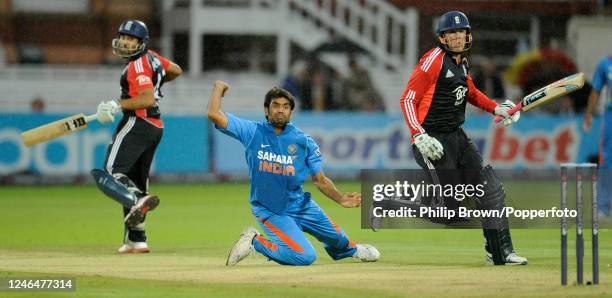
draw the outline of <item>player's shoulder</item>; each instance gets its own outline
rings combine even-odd
[[[296,141],[296,142],[301,143],[305,145],[309,140],[312,140],[311,136],[290,122],[286,127],[291,135]]]
[[[612,71],[612,56],[604,56],[599,62],[595,70],[595,75],[604,75],[609,72]]]
[[[168,59],[157,52],[153,50],[150,50],[149,48],[148,53],[150,54],[154,57],[158,59]]]
[[[149,62],[147,58],[147,55],[141,55],[141,56],[128,62],[127,68],[129,72],[133,72],[137,74],[144,73],[145,73],[147,69],[150,69]]]
[[[438,47],[434,47],[425,53],[421,58],[418,63],[417,68],[425,72],[429,72],[433,68],[431,66],[437,61],[441,60],[444,55],[444,51],[442,48]]]

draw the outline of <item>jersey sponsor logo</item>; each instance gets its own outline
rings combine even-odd
[[[261,144],[261,148],[265,148],[271,146],[268,144]]]
[[[294,157],[285,155],[259,150],[257,156],[259,160],[259,165],[258,170],[261,172],[265,172],[287,176],[295,176],[295,169],[293,163]]]
[[[276,162],[282,164],[293,164],[293,160],[291,156],[279,154],[277,154],[270,152],[259,150],[257,156],[258,159],[261,160]]]
[[[452,70],[448,69],[446,74],[445,78],[449,78],[454,77],[454,74],[450,71]]]
[[[145,85],[152,84],[151,78],[145,75],[138,75],[140,76],[136,77],[136,80],[139,86],[143,86]]]
[[[453,90],[453,93],[455,93],[456,100],[455,102],[455,106],[462,104],[465,99],[468,90],[467,87],[463,86],[459,86]]]

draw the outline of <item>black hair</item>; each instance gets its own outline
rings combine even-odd
[[[276,98],[285,98],[290,101],[291,110],[294,110],[295,106],[295,101],[293,95],[288,91],[282,88],[278,87],[275,86],[266,93],[265,97],[264,106],[265,108],[269,108],[271,101]]]

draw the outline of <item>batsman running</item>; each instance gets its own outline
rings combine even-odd
[[[145,214],[159,205],[159,197],[148,193],[148,183],[149,173],[156,149],[161,140],[164,125],[161,119],[158,103],[162,96],[161,87],[164,83],[174,80],[183,73],[180,67],[157,53],[148,49],[149,33],[145,23],[137,20],[127,20],[120,25],[116,37],[112,42],[113,53],[127,61],[120,80],[121,90],[120,99],[100,103],[97,110],[97,120],[103,124],[112,123],[116,113],[123,110],[123,116],[117,127],[112,140],[107,149],[103,170],[97,169],[92,170],[92,174],[98,187],[105,194],[123,206],[124,222],[124,244],[119,248],[118,253],[149,253],[145,231]]]
[[[268,238],[264,238],[254,227],[247,227],[229,253],[226,265],[233,266],[248,256],[254,250],[282,265],[311,265],[316,259],[316,251],[302,232],[310,234],[322,242],[328,254],[335,260],[351,257],[366,262],[377,261],[380,255],[376,248],[367,244],[356,244],[350,240],[345,233],[317,204],[308,192],[303,191],[302,184],[310,175],[319,191],[345,208],[359,207],[361,203],[361,194],[354,192],[340,193],[322,170],[322,157],[318,146],[314,140],[290,122],[295,103],[293,96],[286,90],[274,86],[265,96],[264,110],[267,121],[259,122],[249,121],[221,111],[221,99],[230,86],[222,81],[215,81],[208,105],[208,117],[219,131],[239,141],[245,148],[245,156],[249,168],[250,182],[250,201],[252,213]]]
[[[483,160],[475,145],[468,137],[461,127],[464,121],[467,102],[492,114],[503,117],[503,125],[509,125],[518,121],[520,116],[518,112],[510,116],[507,111],[515,105],[508,100],[499,105],[476,88],[470,75],[467,54],[472,44],[471,28],[468,19],[464,13],[457,11],[451,11],[442,15],[438,23],[437,33],[439,44],[424,55],[414,69],[400,101],[401,108],[406,122],[413,136],[413,153],[419,166],[430,173],[433,168],[451,173],[456,177],[440,177],[441,184],[448,180],[452,184],[459,183],[476,185],[481,184],[485,185],[484,196],[476,199],[477,209],[500,210],[505,206],[505,192],[502,184],[490,165],[483,167]],[[486,218],[481,220],[486,241],[485,248],[488,262],[498,265],[527,264],[527,259],[519,256],[514,251],[507,218]],[[460,205],[454,198],[444,198],[446,207],[455,209]]]

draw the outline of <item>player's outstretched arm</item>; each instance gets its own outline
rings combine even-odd
[[[313,181],[317,188],[325,195],[336,202],[340,205],[346,208],[360,207],[361,203],[361,194],[354,192],[349,192],[342,194],[338,191],[334,184],[332,180],[327,177],[321,169],[316,175],[312,176]]]
[[[227,128],[228,121],[227,117],[224,112],[222,112],[220,108],[221,104],[221,99],[224,95],[227,90],[229,90],[229,85],[223,81],[217,80],[214,84],[208,103],[207,114],[208,119],[214,123],[220,128],[224,129]]]
[[[182,73],[183,72],[181,67],[178,65],[170,61],[168,69],[166,71],[165,82],[168,82],[173,80],[180,76]]]

